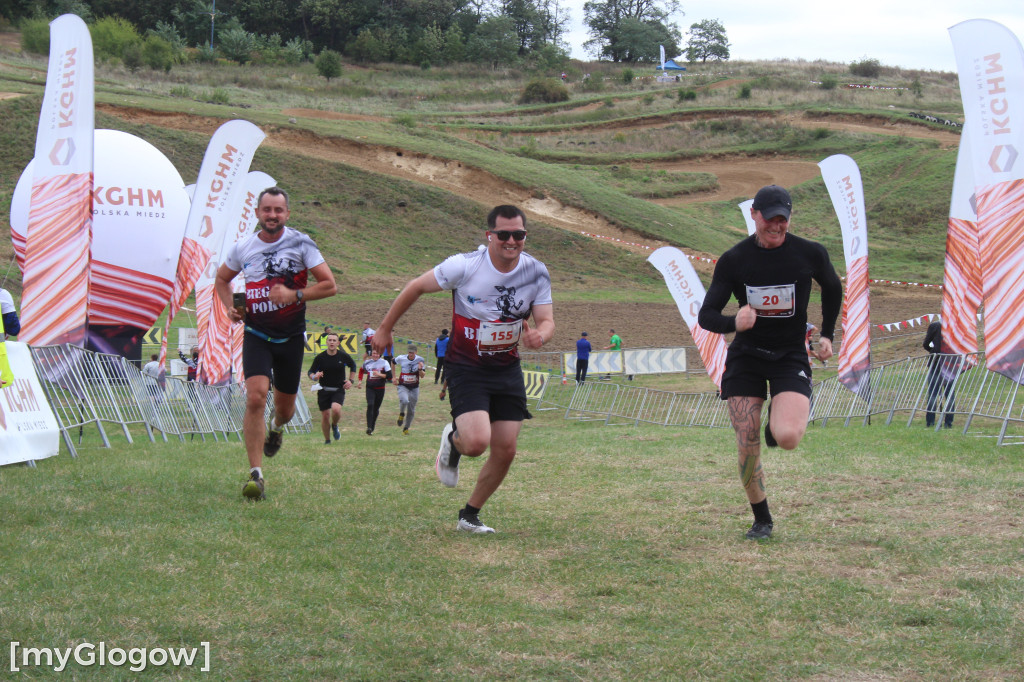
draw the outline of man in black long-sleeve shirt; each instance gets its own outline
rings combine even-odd
[[[326,336],[327,350],[316,356],[308,372],[309,379],[320,383],[318,394],[318,406],[321,412],[321,423],[325,444],[330,444],[332,432],[335,440],[340,438],[339,422],[345,398],[345,391],[355,383],[357,368],[354,359],[339,347],[339,335],[330,331]],[[349,368],[349,379],[345,377],[345,367]]]
[[[787,190],[772,184],[759,190],[750,211],[757,231],[726,252],[719,260],[698,317],[700,326],[714,333],[736,333],[728,350],[721,387],[721,398],[727,400],[731,422],[736,434],[741,480],[754,514],[754,524],[747,533],[748,539],[770,538],[774,524],[768,506],[760,453],[760,425],[762,409],[769,387],[772,399],[764,440],[769,447],[796,448],[805,432],[810,409],[811,373],[805,342],[807,311],[813,280],[821,287],[822,322],[815,356],[823,362],[832,356],[832,339],[842,300],[842,285],[824,246],[788,233],[792,202]],[[731,297],[735,297],[740,307],[735,317],[721,314]]]

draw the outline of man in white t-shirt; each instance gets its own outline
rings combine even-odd
[[[503,482],[516,453],[518,436],[524,419],[530,418],[518,350],[519,342],[534,351],[553,338],[555,328],[549,274],[545,265],[522,250],[527,234],[525,213],[514,205],[495,206],[487,217],[486,249],[451,256],[439,265],[410,281],[398,296],[377,329],[372,346],[380,351],[391,344],[394,325],[422,294],[451,290],[453,303],[453,327],[445,358],[445,371],[453,421],[443,430],[435,467],[440,481],[451,488],[458,484],[460,457],[479,457],[490,447],[490,454],[481,469],[468,502],[460,512],[456,529],[476,533],[494,533],[479,518],[479,510]]]
[[[407,436],[414,419],[419,396],[419,384],[425,373],[425,359],[417,353],[417,345],[409,344],[406,355],[397,357],[394,364],[395,370],[393,380],[397,387],[400,410],[397,425],[403,427],[403,434]]]
[[[285,225],[290,214],[287,192],[272,186],[259,194],[257,205],[257,214],[260,230],[248,238],[235,243],[228,249],[215,281],[216,292],[232,322],[243,322],[243,315],[233,306],[231,282],[239,272],[244,272],[246,285],[245,332],[243,339],[243,367],[246,389],[246,410],[243,420],[243,434],[250,467],[249,478],[243,487],[243,495],[250,499],[265,499],[262,456],[273,457],[281,447],[284,427],[293,416],[302,370],[305,341],[305,302],[333,296],[337,290],[333,273],[310,237]],[[264,425],[264,412],[272,378],[274,389],[274,416]],[[317,281],[309,285],[309,273]]]

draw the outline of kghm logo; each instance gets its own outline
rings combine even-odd
[[[988,110],[992,136],[1012,134],[1011,123],[1010,101],[1006,96],[1004,69],[1000,62],[1001,54],[997,53],[983,57],[986,64],[985,71],[988,101]],[[1018,155],[1015,147],[1011,144],[993,146],[988,163],[992,171],[996,173],[1007,173],[1011,172]]]
[[[998,145],[993,148],[988,163],[993,172],[998,173],[1007,173],[1011,171],[1015,163],[1018,153],[1013,145]]]

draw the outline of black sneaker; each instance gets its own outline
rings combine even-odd
[[[265,489],[264,479],[260,477],[256,471],[252,471],[249,479],[243,487],[242,495],[248,499],[257,501],[265,499],[264,489]]]
[[[328,438],[329,439],[325,439],[324,444],[327,445],[331,444],[331,440]]]
[[[283,439],[283,430],[274,430],[268,427],[263,448],[263,452],[266,457],[272,457],[277,454],[281,447]]]
[[[467,514],[464,509],[459,511],[459,519],[457,525],[457,530],[480,534],[495,533],[495,529],[488,526],[481,522],[477,514]]]
[[[401,412],[397,420],[397,425],[401,427],[403,423],[405,418],[405,414]]]
[[[769,403],[768,409],[768,413],[765,425],[764,436],[765,443],[767,447],[774,448],[778,446],[778,444],[771,431],[770,426],[771,403]]]
[[[373,433],[373,429],[369,428],[366,429],[366,434],[368,435],[372,435]]]
[[[774,523],[770,522],[755,521],[750,529],[746,533],[746,538],[748,539],[759,540],[771,538]]]
[[[339,428],[337,424],[333,424],[335,425],[332,425],[332,432],[334,440],[339,440],[340,438],[340,432]]]

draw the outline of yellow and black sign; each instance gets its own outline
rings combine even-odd
[[[358,334],[352,333],[339,333],[339,348],[349,354],[358,363],[361,358],[357,355],[358,343],[357,345]],[[323,333],[308,334],[305,346],[305,352],[308,354],[318,354],[327,349],[326,338],[327,334]]]
[[[530,399],[537,399],[541,397],[545,385],[550,375],[546,372],[528,371],[523,372],[527,398]]]
[[[156,345],[161,345],[163,336],[163,330],[158,328],[150,328],[144,335],[142,341],[143,344]]]

